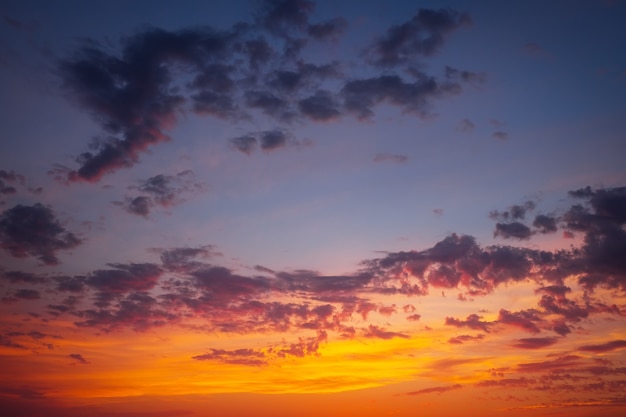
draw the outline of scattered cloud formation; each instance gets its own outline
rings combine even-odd
[[[128,213],[144,217],[148,217],[154,207],[158,206],[167,209],[185,202],[187,198],[196,194],[202,192],[206,189],[205,185],[196,181],[194,173],[190,170],[186,170],[174,175],[167,175],[161,174],[150,177],[145,180],[139,181],[139,185],[130,187],[132,191],[141,193],[141,195],[131,196],[127,196],[124,202],[114,202],[114,204],[123,207]]]
[[[253,23],[238,23],[223,31],[208,27],[172,31],[156,28],[146,28],[121,40],[118,51],[113,51],[91,39],[59,63],[59,73],[69,97],[91,113],[102,129],[102,135],[89,142],[89,150],[76,156],[77,169],[56,169],[53,175],[62,180],[96,182],[109,173],[135,165],[148,148],[170,140],[169,132],[177,124],[180,112],[190,109],[197,114],[232,120],[253,121],[263,116],[278,125],[275,129],[248,133],[229,140],[233,149],[249,155],[258,146],[265,151],[274,151],[293,141],[286,127],[297,121],[326,122],[349,115],[362,119],[373,118],[375,106],[382,103],[394,104],[403,111],[423,115],[427,114],[435,98],[462,93],[463,84],[477,85],[484,82],[484,74],[447,67],[443,76],[439,77],[413,70],[409,76],[401,75],[406,68],[437,53],[452,33],[471,23],[469,15],[449,9],[421,9],[404,23],[392,27],[366,47],[364,65],[370,65],[375,75],[362,78],[347,77],[341,72],[341,62],[307,62],[302,51],[310,42],[336,42],[348,28],[347,21],[340,17],[320,22],[310,22],[315,3],[300,0],[274,1],[260,2]],[[123,206],[131,213],[147,217],[151,207],[148,195],[128,198]],[[191,81],[180,88],[172,81],[182,72]]]
[[[375,65],[383,67],[389,67],[403,64],[435,54],[442,46],[447,36],[461,27],[471,25],[471,19],[469,15],[448,9],[433,10],[425,9],[419,9],[416,15],[409,20],[399,25],[394,25],[382,36],[378,37],[368,49],[368,55],[371,62]]]

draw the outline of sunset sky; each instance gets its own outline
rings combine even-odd
[[[0,10],[0,411],[11,417],[330,416],[624,416],[626,411],[626,1],[320,1],[298,0],[164,1],[2,0]]]

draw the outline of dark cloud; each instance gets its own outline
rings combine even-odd
[[[91,273],[85,278],[84,284],[97,291],[97,301],[95,304],[101,307],[107,306],[113,298],[119,297],[123,294],[134,291],[146,291],[155,287],[162,273],[162,269],[158,265],[147,263],[133,263],[129,264],[108,264],[114,269],[107,269],[97,270]]]
[[[561,356],[555,359],[541,362],[524,363],[518,364],[516,368],[518,372],[545,372],[563,370],[570,370],[578,367],[581,363],[581,357],[574,355],[567,355],[565,356]]]
[[[440,84],[434,77],[423,74],[419,74],[414,82],[408,82],[397,75],[384,75],[368,78],[352,80],[345,83],[341,91],[344,102],[344,107],[348,112],[353,113],[360,119],[366,119],[372,117],[374,113],[372,107],[382,102],[386,102],[400,107],[403,111],[423,115],[427,113],[432,99],[447,94],[460,92],[460,85],[453,83]]]
[[[550,337],[544,337],[540,338],[526,338],[518,339],[512,346],[517,348],[526,349],[539,349],[550,346],[554,344],[558,341],[558,338]]]
[[[406,395],[418,395],[434,393],[440,394],[446,392],[454,390],[461,389],[463,385],[457,384],[453,385],[427,388],[416,391],[406,393]]]
[[[146,217],[150,214],[151,209],[153,206],[153,202],[149,197],[145,196],[138,196],[136,197],[127,199],[124,205],[124,208],[128,213],[141,216]]]
[[[301,114],[315,121],[326,121],[337,117],[340,115],[339,104],[335,99],[330,92],[323,90],[318,90],[315,94],[303,99],[298,102],[298,107]]]
[[[40,295],[39,291],[30,289],[19,289],[14,293],[14,297],[20,299],[29,300],[33,300],[40,299]]]
[[[476,382],[476,386],[481,387],[525,387],[533,384],[537,381],[535,379],[531,379],[524,377],[520,378],[505,378],[497,380],[484,380],[477,383]]]
[[[222,267],[210,267],[192,272],[195,282],[195,286],[204,293],[205,300],[220,305],[226,305],[234,299],[247,299],[253,297],[270,290],[270,282],[268,278],[262,277],[249,277],[233,274],[229,269]]]
[[[0,334],[0,346],[3,347],[18,349],[28,349],[27,347],[23,345],[13,341],[10,337],[6,336],[7,335]]]
[[[307,33],[313,38],[320,41],[331,40],[336,40],[339,35],[343,34],[349,23],[342,17],[337,17],[339,18],[334,18],[322,23],[313,24],[309,25],[307,29]]]
[[[460,70],[446,65],[445,70],[445,77],[449,80],[457,81],[459,80],[476,86],[480,86],[486,82],[486,75],[483,73],[478,73],[470,71],[464,70]],[[473,128],[473,126],[470,121],[464,118],[463,122],[469,122],[469,125]],[[464,123],[464,126],[467,127],[468,123]]]
[[[294,118],[295,114],[291,107],[291,103],[285,99],[282,98],[269,91],[264,91],[252,90],[245,93],[245,103],[248,107],[260,110],[267,115],[282,121],[288,121]]]
[[[483,334],[479,334],[475,336],[467,335],[461,335],[448,339],[448,343],[453,344],[462,344],[469,341],[473,341],[485,339]]]
[[[72,292],[76,293],[84,291],[85,286],[85,277],[81,276],[74,277],[70,276],[64,276],[60,277],[55,277],[56,282],[57,280],[57,285],[56,289],[60,291],[67,292]]]
[[[314,2],[306,0],[263,0],[258,14],[258,18],[265,28],[277,35],[287,36],[294,31],[304,31],[307,27],[309,15],[313,10],[315,5]]]
[[[57,219],[51,209],[40,204],[29,206],[17,205],[3,212],[0,216],[0,247],[15,257],[20,258],[30,256],[35,256],[46,265],[56,265],[60,262],[56,256],[56,251],[71,249],[83,243],[76,235],[67,231]]]
[[[544,286],[536,289],[535,292],[538,293],[544,293],[556,297],[561,298],[565,297],[566,294],[571,292],[571,288],[563,285],[552,285],[550,286]]]
[[[275,277],[279,280],[278,285],[283,291],[292,291],[307,292],[315,294],[330,294],[345,293],[352,294],[366,288],[372,281],[373,277],[369,272],[360,273],[355,275],[335,276],[322,276],[313,271],[301,270],[292,272],[278,272]]]
[[[288,356],[292,356],[301,358],[312,355],[318,355],[319,346],[321,342],[325,342],[327,339],[327,333],[324,331],[319,331],[317,336],[304,338],[300,337],[296,343],[290,343],[282,347],[270,349],[270,352],[274,353],[279,357],[283,358]]]
[[[549,216],[540,214],[536,216],[533,222],[533,226],[538,229],[540,233],[544,233],[545,234],[549,233],[553,233],[557,231],[557,219]]]
[[[457,327],[466,327],[475,330],[480,330],[489,333],[490,331],[490,327],[494,324],[490,322],[481,321],[482,317],[476,314],[470,314],[465,320],[461,320],[451,317],[446,317],[445,321],[445,325]]]
[[[379,163],[380,162],[390,162],[400,164],[406,163],[407,162],[409,158],[405,155],[393,154],[383,153],[379,153],[373,158],[373,162]]]
[[[233,148],[243,153],[251,154],[258,144],[262,151],[270,152],[285,147],[290,143],[290,137],[288,133],[282,130],[276,129],[275,130],[263,131],[249,134],[231,139],[230,141]]]
[[[387,331],[382,328],[378,326],[373,325],[369,325],[365,331],[364,336],[368,338],[377,338],[386,340],[398,337],[406,339],[410,337],[407,334],[399,332]]]
[[[494,232],[494,237],[510,238],[514,238],[522,240],[524,239],[528,239],[531,237],[532,233],[529,227],[519,222],[514,222],[510,223],[497,223],[496,228]]]
[[[499,316],[497,322],[503,324],[519,328],[528,332],[536,334],[541,332],[540,328],[538,327],[536,323],[540,323],[542,320],[539,313],[535,310],[531,309],[512,312],[502,308],[499,312]]]
[[[20,271],[0,271],[0,278],[12,283],[40,284],[46,283],[48,280],[45,278],[32,273],[28,273]]]
[[[462,26],[471,24],[470,16],[450,9],[431,10],[427,9],[419,9],[416,15],[404,23],[389,28],[384,36],[378,38],[368,49],[369,58],[374,65],[387,67],[414,61],[418,58],[431,56],[441,48],[447,36]]]
[[[81,354],[69,354],[68,356],[72,359],[76,361],[75,363],[81,364],[85,365],[91,363],[85,359]]]
[[[195,181],[195,174],[190,170],[186,170],[174,175],[159,174],[140,181],[138,185],[130,187],[132,190],[136,190],[143,194],[138,196],[132,197],[127,196],[124,202],[114,202],[115,205],[122,206],[127,212],[144,217],[149,215],[153,207],[158,206],[168,208],[183,203],[187,196],[197,193],[204,190],[204,185]]]
[[[237,137],[230,139],[231,145],[237,150],[248,155],[252,153],[256,147],[258,142],[256,137],[250,134],[248,134],[243,136]]]
[[[186,170],[174,175],[167,175],[161,174],[151,177],[140,183],[138,190],[151,196],[152,201],[160,205],[165,207],[180,203],[180,195],[186,192],[192,192],[201,190],[203,188],[201,184],[195,182],[195,177],[192,171]]]
[[[479,73],[447,67],[442,80],[415,70],[409,72],[410,80],[388,71],[390,65],[413,61],[413,57],[428,57],[441,48],[447,35],[469,22],[469,16],[452,10],[420,10],[409,22],[392,28],[371,47],[368,56],[377,65],[386,66],[385,73],[373,74],[370,78],[346,80],[340,79],[342,62],[307,63],[300,54],[310,40],[337,40],[347,27],[346,20],[340,17],[320,22],[309,22],[314,3],[306,0],[266,0],[261,3],[253,24],[238,23],[223,31],[205,27],[172,31],[156,28],[143,28],[133,35],[120,38],[119,47],[106,46],[89,39],[72,55],[59,63],[57,72],[70,99],[92,114],[101,127],[103,134],[91,140],[88,150],[76,157],[77,170],[58,166],[50,174],[63,181],[82,181],[95,182],[115,170],[133,166],[150,147],[169,140],[168,132],[174,127],[180,114],[189,108],[197,114],[232,120],[255,121],[255,117],[264,116],[283,124],[307,119],[314,122],[327,121],[351,112],[361,119],[373,116],[373,107],[382,102],[394,104],[404,111],[424,115],[434,98],[461,92],[461,83],[479,84],[485,76]],[[282,128],[231,139],[231,144],[241,152],[250,153],[256,144],[266,151],[284,146],[286,142]],[[123,204],[131,213],[146,216],[151,207],[148,201],[135,196]],[[331,77],[337,82],[325,83]]]
[[[626,340],[614,340],[602,344],[594,345],[588,345],[580,346],[577,350],[596,353],[602,353],[620,349],[626,348]]]
[[[428,282],[430,286],[441,288],[456,288],[460,282],[461,278],[461,273],[453,267],[444,264],[430,270],[427,277]]]
[[[261,351],[250,349],[238,349],[234,350],[212,349],[210,353],[194,356],[191,359],[202,361],[208,360],[217,361],[224,363],[251,366],[262,366],[267,365],[267,359],[265,353]]]
[[[162,249],[156,248],[151,250],[161,255],[160,256],[163,268],[169,271],[182,272],[190,272],[205,265],[196,259],[208,259],[221,254],[215,251],[215,247],[211,245],[205,245],[197,248],[186,247],[182,247],[167,249]]]
[[[545,311],[551,314],[558,314],[562,316],[565,321],[578,322],[589,316],[589,312],[588,307],[582,307],[578,305],[573,301],[569,300],[564,297],[555,297],[548,295],[543,295],[538,304],[545,309]]]
[[[260,145],[262,150],[267,151],[272,151],[279,148],[286,146],[288,140],[288,136],[284,131],[280,130],[273,130],[261,132],[260,137]]]
[[[97,293],[94,304],[94,308],[73,311],[73,315],[77,316],[79,320],[75,322],[75,326],[96,328],[106,332],[124,328],[129,328],[137,332],[141,332],[171,324],[176,324],[180,318],[175,313],[166,311],[159,306],[157,299],[144,292],[134,291],[126,294],[118,292],[111,293],[103,292]],[[115,298],[115,304],[110,303]]]
[[[532,201],[529,200],[524,203],[519,205],[514,205],[510,206],[507,210],[502,211],[496,210],[490,212],[489,217],[494,220],[506,221],[513,220],[523,220],[528,212],[532,211],[536,208],[536,204]]]
[[[623,227],[626,222],[626,187],[593,190],[589,187],[570,192],[571,196],[586,200],[588,207],[577,204],[572,206],[563,216],[564,223],[570,230],[585,233],[580,262],[584,267],[585,274],[580,278],[580,282],[588,289],[592,289],[597,286],[620,289],[626,292],[626,259],[623,255],[626,251],[626,232]]]
[[[24,177],[18,174],[13,171],[8,171],[0,169],[0,195],[12,195],[17,193],[17,190],[15,186],[6,184],[7,183],[14,183],[18,182],[23,185],[24,183]]]

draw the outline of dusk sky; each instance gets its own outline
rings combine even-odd
[[[0,10],[0,414],[14,417],[325,416],[624,416],[626,408],[626,1],[328,1],[290,0],[174,1],[2,0]]]

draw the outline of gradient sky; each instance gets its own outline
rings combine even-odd
[[[290,0],[226,1],[3,1],[0,8],[0,408],[13,416],[85,416],[149,417],[182,416],[430,416],[623,416],[626,404],[626,1],[328,1]]]

